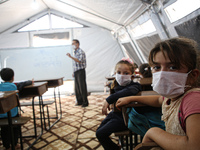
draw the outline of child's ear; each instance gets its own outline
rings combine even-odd
[[[191,79],[190,77],[191,81],[190,83],[192,84],[192,85],[198,82],[197,80],[198,80],[200,73],[200,71],[198,69],[194,69],[193,71],[192,69],[191,75]]]

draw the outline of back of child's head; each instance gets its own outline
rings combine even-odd
[[[139,68],[139,71],[143,77],[143,78],[147,78],[152,77],[152,74],[150,65],[147,63],[142,64]]]
[[[127,65],[132,74],[134,74],[134,69],[135,71],[134,67],[133,63],[134,64],[132,60],[128,58],[122,58],[122,60],[121,60],[116,64],[115,68],[115,72],[116,72],[118,65],[124,64]],[[111,90],[115,88],[114,87],[118,86],[119,85],[116,80],[114,80],[111,86]]]
[[[5,81],[5,82],[10,81],[13,79],[14,75],[14,71],[10,68],[3,68],[0,72],[1,79]]]

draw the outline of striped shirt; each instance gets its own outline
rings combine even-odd
[[[86,67],[86,57],[85,52],[81,49],[80,48],[74,51],[74,57],[78,59],[80,62],[81,63],[74,61],[73,62],[73,66],[74,72],[75,72],[81,69],[85,69]]]

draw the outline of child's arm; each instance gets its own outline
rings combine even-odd
[[[33,80],[31,81],[32,80],[28,80],[28,81],[17,83],[17,90],[21,91],[24,87],[29,85],[33,84]]]
[[[124,89],[118,91],[112,94],[107,98],[106,97],[106,101],[110,104],[113,104],[114,103],[120,98],[124,97],[131,96],[135,95],[141,91],[141,86],[140,84],[136,84],[136,83],[132,85],[124,88]]]
[[[116,104],[117,107],[121,107],[128,104],[132,102],[136,102],[150,106],[156,107],[160,107],[162,106],[163,98],[162,96],[157,95],[153,95],[151,96],[134,96],[124,97],[119,99]]]
[[[144,143],[152,141],[156,143],[164,149],[167,150],[180,150],[178,149],[195,150],[200,149],[200,125],[199,127],[200,121],[200,114],[192,114],[194,115],[190,115],[186,120],[186,131],[187,135],[185,136],[174,135],[167,132],[159,128],[152,128],[148,130],[144,137],[143,142]]]

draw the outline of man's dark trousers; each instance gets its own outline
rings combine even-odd
[[[81,69],[79,70],[75,72],[74,71],[75,83],[75,92],[77,100],[78,105],[88,106],[86,105],[88,105],[87,92],[86,77],[85,69]]]

